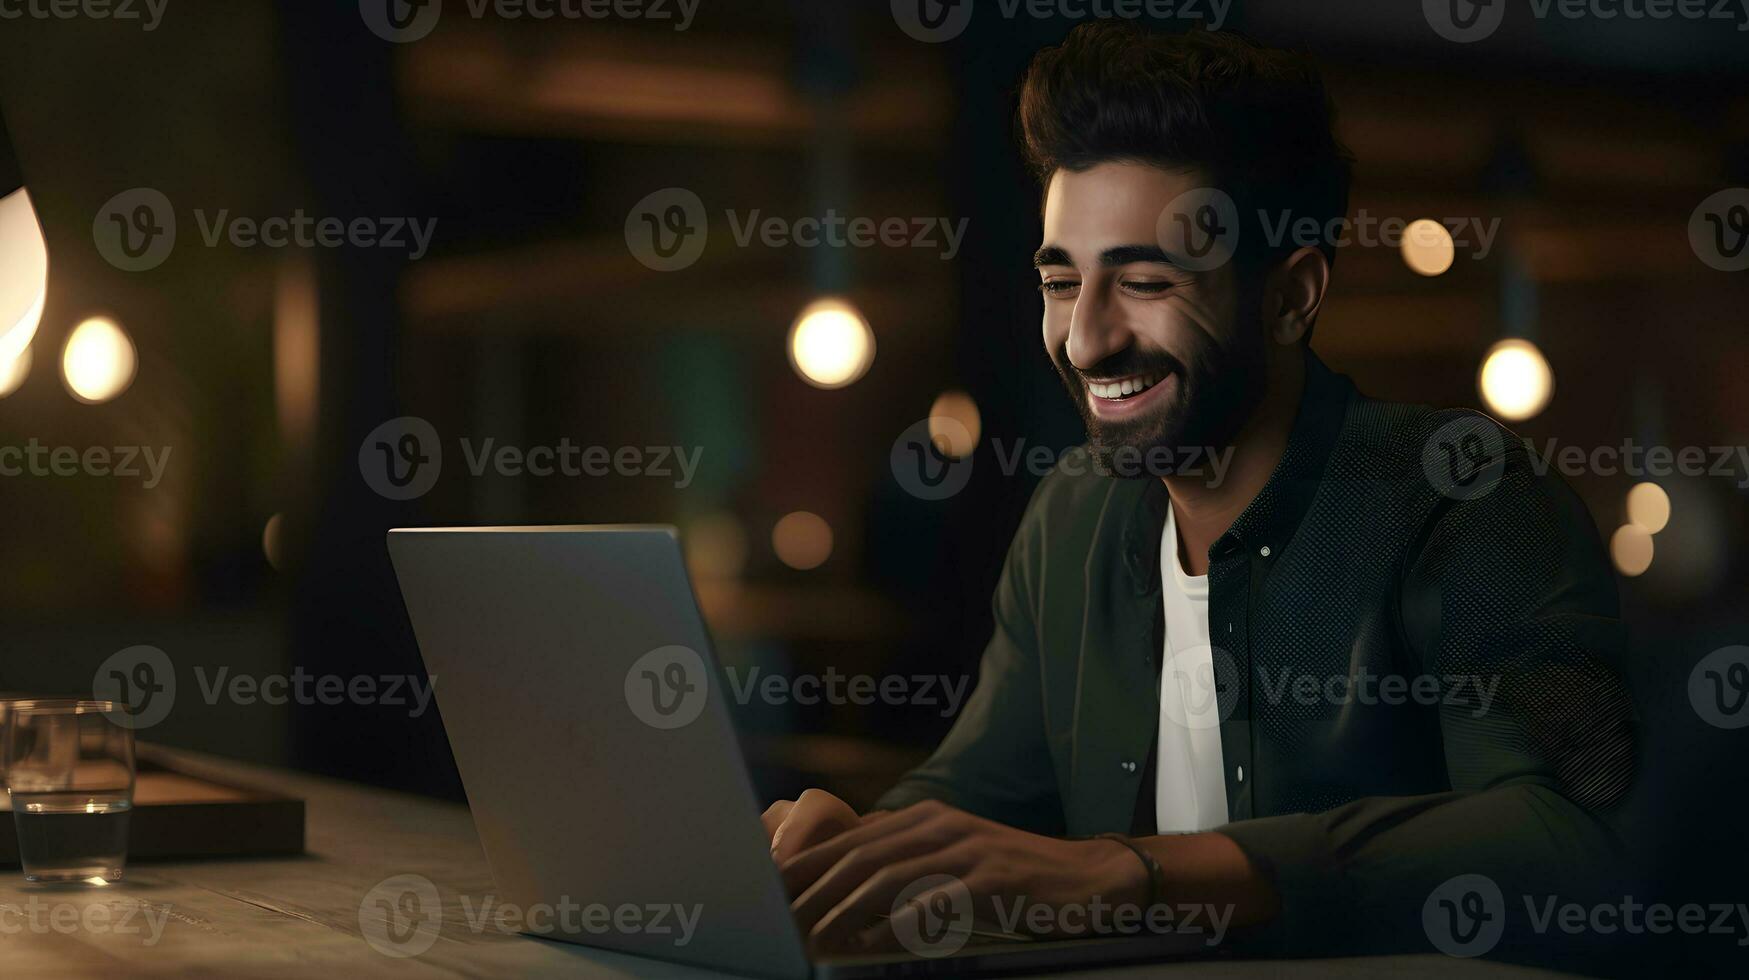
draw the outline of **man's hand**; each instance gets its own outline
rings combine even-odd
[[[1065,840],[1037,835],[992,822],[935,801],[925,801],[896,812],[872,815],[860,822],[843,802],[822,793],[823,800],[811,800],[807,793],[778,818],[780,830],[794,819],[813,842],[778,862],[800,927],[817,952],[863,952],[897,949],[897,941],[888,918],[919,915],[918,896],[900,910],[893,907],[902,891],[926,876],[943,874],[955,876],[971,894],[975,921],[980,927],[1028,928],[1024,913],[1041,906],[1056,912],[1069,905],[1084,909],[1096,898],[1108,903],[1142,903],[1148,888],[1146,869],[1126,847],[1108,840]],[[1014,908],[1017,898],[1023,917],[1018,924],[996,921],[995,908]],[[1078,934],[1082,915],[1069,917],[1067,933]],[[770,829],[773,812],[765,816]]]
[[[776,801],[761,817],[769,839],[773,859],[780,867],[793,856],[859,824],[860,818],[850,806],[832,794],[814,788],[803,792],[796,801]]]

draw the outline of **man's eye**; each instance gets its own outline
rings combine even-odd
[[[1172,283],[1164,281],[1127,281],[1122,285],[1125,289],[1135,293],[1146,295],[1157,295],[1165,292],[1172,287]]]
[[[1074,291],[1078,286],[1079,282],[1060,280],[1042,281],[1039,286],[1040,291],[1047,296],[1063,296]]]

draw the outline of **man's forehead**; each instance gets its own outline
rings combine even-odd
[[[1200,175],[1192,169],[1166,169],[1155,165],[1133,162],[1108,162],[1080,171],[1060,169],[1051,176],[1046,192],[1043,219],[1046,243],[1068,247],[1077,244],[1084,247],[1133,240],[1138,232],[1153,229],[1166,207],[1176,198],[1203,185]]]

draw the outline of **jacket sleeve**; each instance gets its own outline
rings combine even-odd
[[[1037,610],[1046,529],[1043,502],[1051,482],[1048,477],[1035,494],[1007,555],[993,599],[994,631],[981,657],[977,686],[945,739],[930,758],[906,776],[877,802],[875,809],[898,809],[926,799],[936,799],[986,818],[1039,833],[1063,833],[1063,809],[1047,743],[1038,645]]]
[[[1276,885],[1282,910],[1264,935],[1293,950],[1426,948],[1439,938],[1442,891],[1480,882],[1486,911],[1502,915],[1505,940],[1534,943],[1530,910],[1554,894],[1564,903],[1606,893],[1606,881],[1623,866],[1617,840],[1600,815],[1621,800],[1633,778],[1634,752],[1631,700],[1611,666],[1624,647],[1613,574],[1584,505],[1558,478],[1534,472],[1522,445],[1514,445],[1495,488],[1470,500],[1440,500],[1401,570],[1399,609],[1406,645],[1420,673],[1469,678],[1494,691],[1490,700],[1471,686],[1441,699],[1439,723],[1452,792],[1424,796],[1362,799],[1323,813],[1284,815],[1232,823],[1221,828]]]

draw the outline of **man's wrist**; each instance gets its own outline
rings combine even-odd
[[[1095,885],[1090,896],[1114,905],[1144,908],[1152,899],[1156,901],[1154,876],[1148,865],[1131,846],[1114,834],[1086,840]]]

